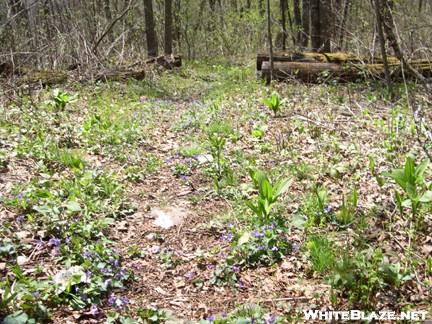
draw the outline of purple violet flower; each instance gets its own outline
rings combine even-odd
[[[35,240],[35,247],[38,251],[39,250],[43,247],[44,243],[41,239],[37,239],[39,240]]]
[[[245,286],[244,282],[240,279],[238,282],[238,287],[241,289],[243,289]]]
[[[34,293],[33,296],[38,299],[39,298],[41,297],[40,291],[39,293],[38,291]]]
[[[116,297],[114,295],[110,295],[107,301],[110,306],[113,306],[116,301]]]
[[[90,308],[90,309],[89,313],[94,316],[97,316],[99,314],[99,310],[97,306],[98,305],[92,304]]]
[[[25,215],[21,214],[17,216],[16,220],[19,222],[23,222],[27,219],[25,219]]]
[[[253,236],[256,238],[262,238],[264,237],[264,233],[260,232],[257,230],[256,229],[253,233]]]
[[[105,289],[106,289],[112,286],[112,279],[106,279],[104,282]]]
[[[59,246],[61,244],[61,240],[57,238],[53,237],[50,240],[49,238],[48,244],[51,246]]]
[[[211,315],[207,317],[206,320],[212,322],[214,322],[216,319],[217,318],[213,315]]]
[[[265,320],[265,324],[274,324],[276,323],[276,319],[277,319],[276,315],[272,314],[270,314]]]

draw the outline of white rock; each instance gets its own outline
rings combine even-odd
[[[179,225],[183,222],[187,215],[187,213],[184,209],[175,207],[169,207],[162,209],[156,208],[151,210],[151,214],[155,220],[154,223],[155,225],[164,229],[168,229],[174,226]]]
[[[17,257],[17,264],[21,266],[21,265],[25,265],[29,261],[27,257],[22,255],[21,255]]]
[[[204,164],[213,162],[213,157],[211,155],[207,154],[200,154],[193,157],[198,161],[199,164]]]

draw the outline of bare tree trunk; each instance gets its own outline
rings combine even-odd
[[[164,46],[165,52],[166,55],[172,54],[172,4],[172,0],[165,0],[165,42]]]
[[[105,16],[107,23],[107,24],[111,23],[112,19],[112,15],[110,5],[110,0],[104,0],[104,8]],[[114,40],[114,36],[112,31],[110,31],[107,36],[109,41],[112,43]]]
[[[343,48],[343,44],[345,33],[345,29],[346,23],[349,13],[351,2],[351,0],[345,0],[343,11],[342,22],[341,20],[339,35],[339,46],[341,50]]]
[[[294,0],[293,3],[294,23],[297,34],[295,38],[296,40],[296,44],[299,44],[300,42],[301,36],[302,20],[300,8],[300,0]]]
[[[273,60],[273,46],[272,42],[271,23],[271,19],[270,4],[270,0],[267,0],[267,27],[269,47],[269,61],[270,67],[269,82],[270,84],[272,79],[273,73],[273,69],[274,65]]]
[[[263,0],[258,0],[258,8],[260,16],[263,17],[265,12],[263,4]]]
[[[385,76],[387,84],[387,86],[390,92],[392,92],[392,86],[390,73],[387,56],[384,36],[383,29],[382,19],[380,7],[379,0],[374,0],[375,9],[376,17],[377,31],[379,39],[382,57],[384,66]]]
[[[180,53],[181,45],[181,21],[180,17],[181,7],[181,0],[175,0],[174,7],[175,5],[175,12],[173,17],[174,19],[174,25],[173,40],[175,41],[177,48],[177,49]]]
[[[330,44],[332,29],[332,21],[331,0],[311,0],[311,23],[312,29],[311,34],[312,46],[313,50],[317,51],[330,52],[331,48],[331,42]]]
[[[320,21],[321,43],[322,41],[321,50],[324,52],[331,52],[331,38],[333,31],[334,20],[335,16],[332,11],[331,0],[320,0],[320,6],[319,10],[320,14]]]
[[[316,51],[319,50],[322,44],[321,34],[320,19],[320,1],[318,0],[310,0],[310,4],[311,26],[311,41],[312,49]]]
[[[287,4],[286,0],[280,0],[280,1],[281,21],[280,21],[282,28],[282,50],[286,50],[286,43],[287,35],[286,20]]]
[[[307,48],[309,42],[310,30],[310,0],[303,0],[302,7],[302,24],[301,39],[300,44],[303,48]]]
[[[393,2],[392,0],[378,0],[380,4],[380,12],[381,14],[383,27],[388,41],[394,52],[396,57],[399,59],[405,69],[419,80],[424,81],[425,77],[421,74],[409,64],[406,60],[404,56],[398,40],[397,36],[395,32],[395,25],[392,12]]]
[[[291,15],[291,11],[290,9],[288,0],[286,2],[287,15],[290,29],[293,44],[296,44],[295,33],[293,25],[293,21]]]
[[[157,38],[155,30],[155,26],[153,8],[153,1],[151,0],[144,0],[145,25],[146,27],[147,50],[147,52],[149,57],[153,57],[157,56],[158,52],[158,45]]]

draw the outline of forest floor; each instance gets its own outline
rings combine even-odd
[[[56,323],[88,322],[151,323],[201,321],[205,323],[282,323],[304,320],[304,310],[361,310],[426,311],[431,320],[432,254],[432,170],[418,141],[416,129],[406,95],[408,90],[411,104],[423,107],[425,122],[432,124],[432,98],[413,85],[397,85],[398,99],[391,100],[381,84],[327,84],[275,83],[268,87],[257,81],[252,68],[221,64],[189,63],[177,71],[157,72],[146,80],[92,85],[70,85],[60,91],[47,89],[12,97],[1,95],[0,184],[0,274],[0,314],[13,323],[24,323],[32,318],[44,323],[50,318]],[[274,113],[262,102],[273,97]]]

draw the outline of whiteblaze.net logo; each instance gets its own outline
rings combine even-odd
[[[375,320],[426,320],[428,312],[424,311],[411,311],[396,313],[398,312],[388,311],[366,312],[358,310],[342,311],[331,311],[309,310],[304,310],[304,320],[319,320],[323,321],[342,320],[364,320],[368,321]]]

